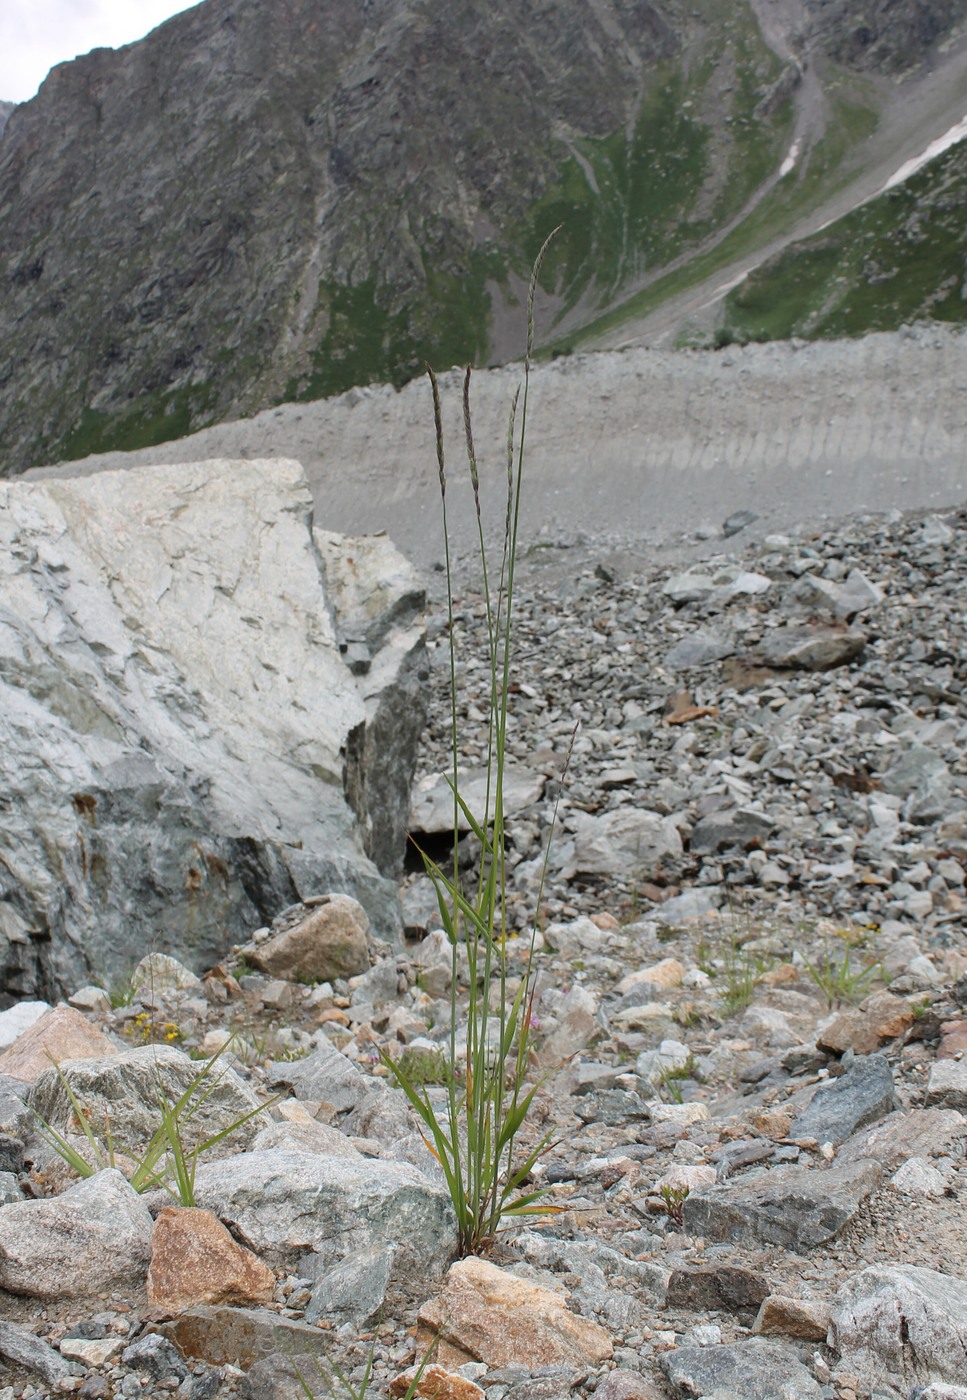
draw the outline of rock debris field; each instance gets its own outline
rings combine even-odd
[[[537,1169],[556,1211],[503,1234],[486,1258],[453,1263],[455,1228],[445,1186],[377,1052],[404,1055],[432,1081],[448,1036],[451,955],[425,875],[405,876],[403,945],[376,940],[356,900],[326,893],[288,910],[199,979],[173,959],[150,953],[125,987],[78,987],[67,1004],[22,1003],[0,1014],[0,1400],[59,1394],[273,1399],[349,1391],[400,1395],[435,1338],[420,1395],[498,1400],[668,1400],[967,1400],[967,1061],[965,662],[967,658],[967,510],[867,517],[750,540],[743,515],[673,565],[644,564],[625,548],[551,546],[527,554],[519,578],[507,797],[511,973],[519,974],[536,921],[535,1077],[541,1082],[527,1141],[551,1130],[555,1143]],[[428,631],[434,683],[410,825],[417,841],[439,855],[453,815],[439,777],[449,754],[447,621],[436,584]],[[459,661],[458,750],[471,807],[485,747],[489,686],[482,596],[461,583],[454,618]],[[158,1096],[189,1095],[188,1147],[242,1125],[197,1155],[194,1211],[176,1207],[155,1181],[128,1184],[159,1123]],[[99,1172],[81,1180],[43,1138],[41,1119],[90,1160],[81,1116],[99,1142]],[[543,893],[540,872],[555,805],[559,811]],[[204,1059],[229,1043],[198,1090]],[[476,856],[469,835],[460,848],[469,872]]]

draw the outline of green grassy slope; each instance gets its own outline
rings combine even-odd
[[[813,237],[792,245],[757,269],[726,298],[725,335],[740,340],[766,340],[796,336],[809,339],[853,337],[923,319],[967,325],[967,142],[961,142],[928,164],[907,181],[872,200]]]

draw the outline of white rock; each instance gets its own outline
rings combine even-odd
[[[672,1123],[682,1126],[689,1126],[693,1124],[710,1120],[709,1111],[705,1104],[693,1102],[678,1104],[649,1103],[652,1122],[657,1123]]]
[[[922,1157],[916,1156],[911,1158],[901,1166],[891,1179],[893,1186],[901,1193],[917,1197],[940,1197],[944,1195],[947,1183],[943,1174]]]
[[[4,818],[16,862],[5,875],[13,902],[0,904],[0,945],[38,930],[51,940],[50,971],[68,992],[90,978],[125,972],[158,938],[210,965],[243,930],[260,922],[244,872],[257,863],[263,904],[276,909],[291,901],[293,887],[308,895],[327,888],[336,868],[387,933],[398,928],[397,896],[362,849],[386,867],[402,864],[409,790],[422,716],[420,585],[394,583],[380,594],[384,635],[371,637],[374,662],[367,676],[356,677],[341,652],[344,630],[358,635],[366,620],[340,614],[333,601],[346,562],[324,560],[312,527],[312,502],[301,466],[293,461],[218,460],[33,482],[0,482],[0,548],[5,625],[0,630],[0,784],[9,801]],[[372,748],[377,711],[400,726],[392,762]],[[10,908],[36,911],[25,932],[7,927]]]
[[[0,1286],[11,1292],[36,1297],[86,1297],[116,1285],[137,1286],[145,1279],[150,1255],[152,1219],[147,1207],[119,1171],[110,1168],[74,1185],[58,1197],[6,1205],[0,1211]]]
[[[47,1001],[22,1001],[4,1011],[0,1011],[0,1049],[7,1048],[26,1030],[51,1009]]]
[[[572,818],[575,830],[575,868],[578,872],[636,876],[640,878],[650,878],[664,859],[681,855],[682,842],[674,820],[650,811],[621,807],[600,817],[575,812]]]
[[[586,917],[566,923],[551,923],[544,931],[545,942],[565,958],[571,959],[599,951],[606,940],[606,935],[590,918]]]
[[[456,1250],[455,1222],[447,1190],[408,1164],[349,1157],[321,1156],[314,1152],[278,1149],[248,1153],[217,1162],[201,1163],[196,1174],[195,1191],[198,1205],[211,1210],[255,1251],[295,1266],[301,1256],[312,1255],[313,1272],[340,1262],[359,1251],[385,1244],[398,1244],[394,1267],[396,1274],[418,1272],[425,1280],[442,1272]]]
[[[905,1266],[873,1266],[850,1278],[833,1298],[829,1342],[840,1354],[843,1369],[859,1377],[865,1387],[885,1386],[904,1395],[915,1382],[962,1381],[967,1350],[967,1284],[959,1278],[922,1268]]]

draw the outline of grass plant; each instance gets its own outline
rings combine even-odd
[[[139,1193],[155,1187],[163,1189],[183,1206],[195,1206],[194,1183],[198,1160],[252,1118],[278,1100],[278,1096],[237,1117],[224,1128],[189,1147],[185,1137],[185,1126],[204,1104],[217,1085],[218,1077],[211,1078],[216,1062],[232,1042],[228,1041],[203,1067],[177,1099],[172,1100],[158,1087],[159,1121],[146,1147],[140,1152],[114,1142],[109,1120],[104,1125],[103,1138],[96,1133],[88,1114],[59,1064],[54,1066],[69,1101],[73,1115],[89,1148],[89,1154],[80,1151],[48,1122],[36,1114],[42,1134],[61,1158],[82,1178],[87,1178],[106,1168],[133,1164],[133,1170],[125,1173],[134,1189]]]
[[[803,954],[803,962],[808,976],[823,996],[828,1008],[832,1009],[844,1003],[852,1004],[862,999],[871,989],[873,983],[884,976],[882,965],[878,960],[868,959],[860,963],[853,960],[856,952],[855,937],[847,929],[836,934],[837,943],[827,943],[814,961]]]
[[[507,477],[503,538],[496,578],[491,568],[481,510],[480,481],[472,427],[469,368],[464,381],[463,406],[465,441],[476,520],[489,653],[489,711],[486,798],[482,815],[473,813],[460,792],[454,579],[447,519],[447,479],[439,385],[430,369],[443,525],[447,588],[453,813],[452,866],[446,870],[424,853],[424,866],[435,887],[441,920],[453,952],[445,1103],[437,1108],[424,1084],[407,1072],[404,1060],[382,1059],[422,1121],[426,1145],[443,1170],[457,1218],[459,1255],[463,1256],[488,1249],[506,1219],[554,1211],[544,1200],[546,1189],[529,1189],[530,1172],[551,1144],[552,1132],[524,1147],[522,1135],[539,1083],[527,1081],[533,1050],[534,931],[521,970],[509,975],[503,792],[509,701],[514,650],[514,600],[530,370],[534,339],[534,301],[541,265],[554,233],[540,249],[532,270],[527,305],[527,343],[522,382],[512,401],[506,445]],[[458,953],[464,948],[470,983],[465,1065],[458,1053]],[[468,887],[460,876],[459,850],[461,816],[480,846],[479,870]]]

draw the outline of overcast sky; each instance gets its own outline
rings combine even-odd
[[[119,47],[139,39],[172,15],[190,7],[198,0],[0,0],[0,100],[20,102],[32,97],[52,66],[98,47]]]

